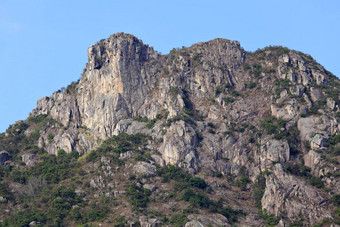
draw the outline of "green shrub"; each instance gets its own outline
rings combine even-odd
[[[48,134],[48,139],[49,143],[51,143],[54,137],[55,136],[51,133]]]
[[[74,94],[76,90],[76,88],[79,83],[80,79],[79,79],[76,81],[71,82],[71,84],[69,84],[66,88],[66,92],[68,93],[72,93]]]
[[[289,227],[303,227],[304,225],[303,224],[303,220],[297,220],[295,221],[290,224],[289,223]]]
[[[287,79],[284,79],[280,80],[276,80],[274,84],[280,88],[281,88],[280,90],[289,88],[291,85],[291,81]]]
[[[252,89],[256,87],[256,83],[254,82],[249,82],[251,83],[247,84],[247,88]]]
[[[157,119],[153,119],[149,121],[146,125],[147,128],[152,129],[153,128],[155,123],[156,123]]]
[[[250,181],[248,177],[247,176],[243,176],[241,177],[237,180],[235,181],[235,185],[237,186],[243,191],[247,190],[247,185]]]
[[[140,188],[135,185],[137,184],[134,183],[128,187],[127,194],[129,197],[129,202],[134,210],[141,208],[145,208],[149,202],[150,190],[144,188]]]
[[[299,164],[293,164],[287,163],[285,166],[285,170],[290,173],[297,176],[308,177],[312,176],[311,175],[310,173],[311,169],[309,167]]]
[[[114,218],[114,227],[123,227],[127,226],[128,222],[125,218],[124,216],[120,215],[116,216]]]
[[[306,118],[304,117],[307,117],[307,113],[302,113],[301,112],[300,117]]]
[[[209,133],[214,134],[215,134],[215,130],[211,128],[209,128],[208,131]]]
[[[8,200],[10,201],[14,201],[14,196],[7,185],[8,184],[2,183],[0,183],[0,196],[4,197]]]
[[[256,78],[257,76],[257,78],[261,76],[262,68],[262,66],[258,64],[253,64],[253,71]]]
[[[130,135],[123,133],[122,133],[117,136],[114,136],[106,140],[95,150],[91,151],[89,155],[85,158],[88,162],[93,161],[102,156],[108,153],[112,153],[117,155],[115,157],[119,156],[120,153],[123,153],[129,151],[133,151],[137,153],[140,153],[140,148],[144,148],[144,151],[147,144],[148,136],[139,133],[137,134]]]
[[[234,98],[229,96],[228,96],[224,98],[224,100],[226,104],[234,102]]]
[[[208,122],[207,126],[208,124],[208,127],[213,128],[215,128],[215,126],[212,122]]]
[[[141,122],[148,122],[148,118],[146,116],[142,117],[141,116],[137,116],[135,119],[136,121]]]
[[[157,175],[161,177],[162,178],[162,182],[170,182],[170,180],[173,180],[181,182],[187,182],[190,180],[191,176],[186,172],[182,169],[178,167],[171,165],[167,166],[161,167],[157,169]]]
[[[248,140],[249,143],[255,143],[255,138],[254,137],[250,137]]]
[[[185,225],[189,220],[186,216],[187,215],[181,214],[174,214],[170,219],[170,224],[171,222],[172,226],[177,227],[181,227]]]
[[[87,220],[84,222],[88,222],[99,221],[104,220],[107,216],[109,212],[109,208],[106,206],[101,206],[93,205],[90,210],[86,211],[84,215],[83,214],[83,219]]]
[[[262,209],[262,205],[261,200],[263,196],[265,190],[266,184],[266,180],[263,174],[264,173],[262,173],[258,175],[255,182],[253,186],[253,194],[255,202],[255,206],[259,209]]]
[[[251,69],[251,66],[249,64],[245,63],[243,66],[244,69],[247,70]]]
[[[223,91],[222,87],[221,86],[217,86],[215,89],[215,95],[218,95],[222,93]]]
[[[40,160],[36,165],[32,166],[28,174],[31,175],[44,177],[48,183],[57,183],[61,180],[65,179],[71,176],[73,168],[77,167],[78,163],[77,161],[79,154],[76,150],[68,154],[63,150],[58,150],[58,157],[54,156],[56,155],[46,154],[40,155]]]
[[[228,89],[232,88],[232,85],[230,83],[226,83],[225,88]]]
[[[287,163],[285,166],[286,171],[294,175],[307,178],[309,183],[313,186],[317,187],[318,188],[323,188],[324,186],[324,184],[321,178],[320,177],[316,177],[310,174],[311,169],[310,168],[305,166],[301,164],[293,164]]]
[[[266,210],[264,208],[263,210],[259,210],[258,214],[260,218],[262,218],[263,219],[265,224],[270,226],[274,226],[278,224],[279,222],[279,218],[278,218],[271,214],[268,214]]]
[[[231,93],[232,96],[236,97],[241,96],[241,94],[235,90],[232,90]]]
[[[20,210],[9,219],[4,220],[1,224],[0,222],[0,226],[29,226],[29,223],[33,221],[39,222],[43,224],[46,222],[46,214],[45,216],[44,212],[34,209],[29,211],[27,210]]]
[[[340,143],[340,133],[337,133],[330,137],[326,144],[326,146],[337,145],[335,144]]]
[[[331,199],[331,201],[335,206],[340,207],[340,194],[334,194]]]
[[[28,120],[27,118],[28,122],[37,124],[42,122],[49,116],[45,114],[41,114],[39,115],[33,116],[28,118]]]
[[[191,189],[189,188],[188,190],[187,188],[181,196],[181,199],[188,202],[193,206],[196,207],[209,208],[212,202],[207,196],[199,192],[195,192]]]
[[[204,181],[205,180],[199,177],[192,177],[191,179],[190,177],[189,184],[192,186],[202,189],[206,188],[207,186],[206,182]]]
[[[276,118],[272,116],[268,116],[270,117],[264,118],[264,119],[260,121],[260,126],[264,129],[267,134],[274,134],[279,132],[277,131],[281,128],[285,127],[286,122],[282,119],[276,119]]]
[[[223,207],[219,206],[219,208],[217,208],[218,213],[222,214],[224,216],[232,223],[237,222],[238,220],[238,216],[243,216],[246,214],[241,210],[235,210],[233,209],[229,206]]]

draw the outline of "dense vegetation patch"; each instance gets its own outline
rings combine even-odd
[[[314,176],[310,173],[311,169],[302,164],[294,163],[287,163],[285,166],[285,170],[289,173],[294,175],[306,178],[311,185],[316,187],[319,188],[323,188],[324,186],[324,184],[321,178],[319,177]]]
[[[133,210],[137,210],[140,208],[145,208],[147,205],[149,201],[149,197],[151,193],[150,190],[144,188],[136,187],[138,186],[134,183],[128,187],[127,194],[129,197],[129,201],[133,209]]]
[[[206,209],[210,212],[219,213],[227,217],[229,221],[233,222],[237,221],[239,216],[246,215],[242,210],[235,210],[228,206],[223,206],[223,199],[216,202],[212,200],[206,195],[207,185],[205,181],[201,178],[197,177],[193,177],[180,168],[173,166],[166,166],[158,169],[158,176],[162,177],[163,182],[169,182],[172,180],[176,181],[174,188],[174,196],[180,194],[179,198],[184,201],[188,202],[192,208],[201,208]]]
[[[117,136],[114,136],[106,140],[96,149],[90,152],[86,159],[88,162],[96,160],[100,157],[104,155],[112,155],[113,159],[119,162],[119,154],[124,153],[128,151],[132,151],[142,155],[146,152],[146,148],[145,147],[147,144],[148,136],[147,136],[143,134],[136,134],[130,135],[123,133],[122,133]]]

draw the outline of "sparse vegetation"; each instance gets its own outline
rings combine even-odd
[[[215,89],[215,95],[218,95],[222,93],[223,91],[221,86],[217,86]]]
[[[253,186],[253,194],[255,202],[255,206],[259,209],[262,209],[262,205],[261,200],[263,196],[266,185],[266,180],[264,176],[264,173],[262,173],[258,175],[255,182]]]
[[[234,102],[234,98],[229,96],[228,96],[224,98],[224,100],[226,104]]]
[[[247,84],[247,88],[251,89],[255,88],[257,84],[255,83],[257,82],[251,82]]]
[[[278,224],[279,222],[279,218],[274,216],[275,215],[270,214],[269,215],[265,209],[262,210],[259,210],[258,214],[260,218],[262,218],[263,219],[266,226],[274,226]]]

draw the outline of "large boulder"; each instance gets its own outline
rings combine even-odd
[[[133,169],[134,173],[138,176],[145,177],[155,176],[156,174],[156,166],[152,165],[152,164],[145,162],[141,161],[134,165]]]

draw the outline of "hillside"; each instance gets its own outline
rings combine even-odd
[[[88,61],[79,80],[47,97],[38,100],[37,106],[26,120],[17,122],[0,135],[0,209],[1,226],[75,226],[79,225],[124,226],[297,226],[327,226],[340,223],[340,81],[308,55],[282,47],[268,47],[252,52],[245,52],[238,42],[224,39],[216,39],[173,50],[167,55],[162,55],[131,34],[117,33],[91,46],[88,50]]]

